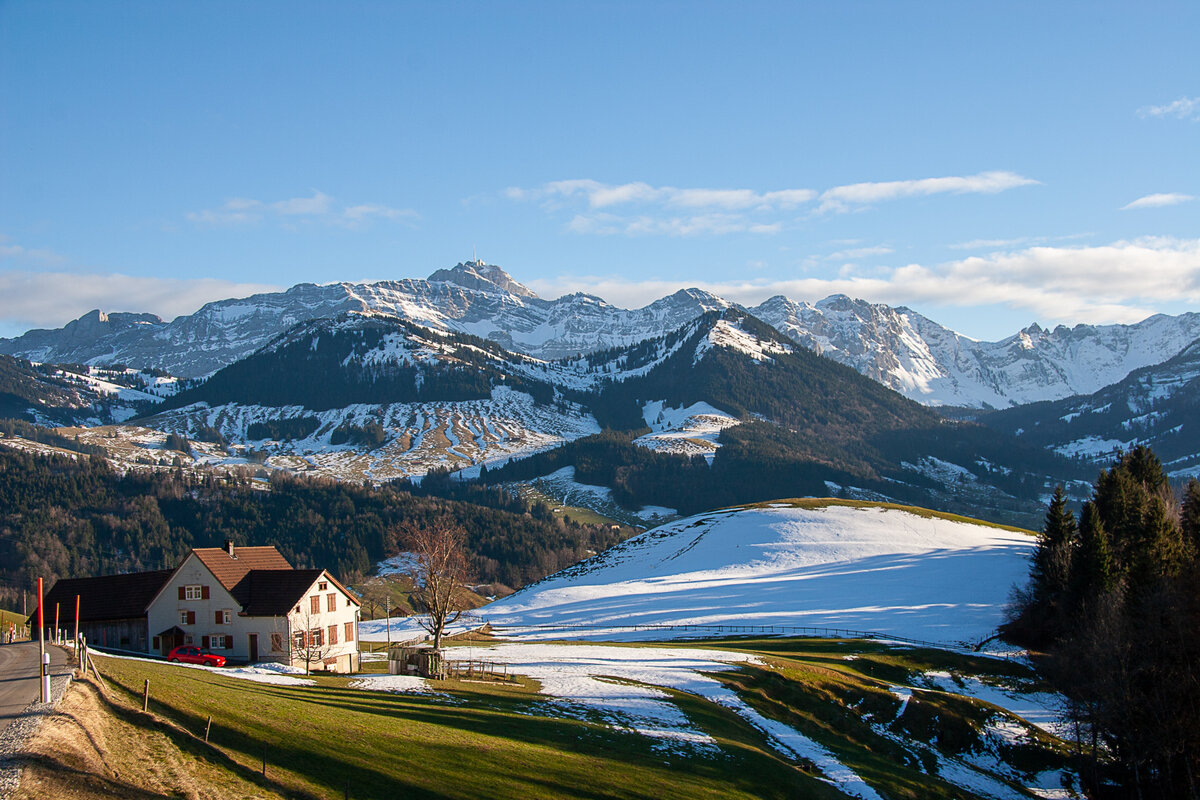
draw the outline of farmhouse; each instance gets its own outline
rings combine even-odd
[[[357,638],[359,603],[327,570],[297,570],[273,547],[236,547],[229,541],[224,548],[195,548],[174,571],[60,580],[46,596],[44,605],[49,613],[58,606],[60,627],[68,628],[74,625],[75,596],[80,595],[80,629],[92,644],[166,655],[177,645],[192,644],[226,656],[229,660],[252,663],[267,661],[342,672],[358,671],[359,665]]]

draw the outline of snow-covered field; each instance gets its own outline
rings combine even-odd
[[[575,466],[567,466],[529,482],[539,492],[557,501],[563,505],[589,509],[603,516],[630,525],[644,527],[648,524],[656,524],[678,516],[675,509],[659,506],[645,506],[635,511],[631,511],[622,507],[613,499],[612,490],[607,487],[580,483],[575,478]],[[519,494],[524,494],[521,483],[508,484],[509,489]]]
[[[1036,539],[1027,534],[895,509],[833,505],[809,508],[780,503],[771,507],[735,509],[698,515],[656,528],[475,612],[508,634],[528,638],[574,637],[625,638],[714,635],[737,626],[771,627],[813,627],[860,630],[941,643],[977,642],[995,633],[1011,586],[1024,581]],[[637,626],[677,626],[675,630],[631,631],[622,629]],[[706,626],[698,631],[683,626]]]
[[[738,425],[741,421],[707,403],[699,402],[685,408],[665,408],[662,400],[644,404],[643,415],[652,432],[634,440],[637,445],[653,450],[684,455],[703,455],[711,462],[719,446],[718,438],[722,429]]]

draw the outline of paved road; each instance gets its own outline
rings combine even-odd
[[[38,655],[39,651],[38,642],[23,642],[0,646],[0,732],[4,731],[13,721],[21,716],[24,709],[31,703],[40,699]],[[51,656],[51,674],[60,674],[65,670],[66,654],[62,648],[47,646]]]

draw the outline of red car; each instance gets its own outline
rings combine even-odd
[[[174,648],[168,655],[168,661],[203,665],[213,667],[223,667],[226,663],[226,657],[206,652],[195,646],[186,645]]]

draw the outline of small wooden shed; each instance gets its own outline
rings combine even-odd
[[[395,645],[390,650],[388,656],[388,670],[390,674],[411,675],[435,679],[442,679],[446,678],[445,663],[442,653],[428,645],[403,646]]]

